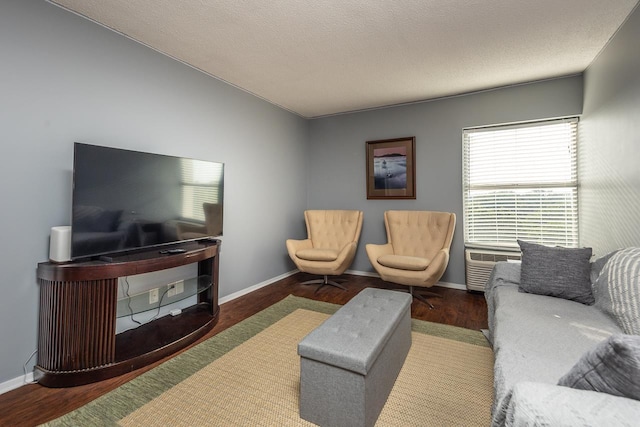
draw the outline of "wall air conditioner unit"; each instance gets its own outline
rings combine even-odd
[[[511,261],[521,260],[521,252],[513,252],[478,249],[465,249],[465,259],[466,281],[467,290],[476,291],[483,291],[488,280],[494,265],[500,261]]]

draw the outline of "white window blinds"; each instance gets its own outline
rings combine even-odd
[[[465,245],[473,247],[517,247],[517,239],[548,245],[574,247],[578,246],[577,155],[577,118],[513,125],[463,130],[463,179],[464,233]]]

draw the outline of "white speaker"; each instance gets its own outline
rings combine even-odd
[[[54,262],[63,262],[71,260],[70,254],[71,244],[71,226],[57,226],[51,228],[49,256],[50,260]]]

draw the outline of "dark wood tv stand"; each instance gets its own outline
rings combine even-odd
[[[219,240],[203,240],[179,245],[187,252],[175,254],[162,254],[157,250],[114,256],[111,261],[97,260],[57,264],[48,262],[38,264],[37,275],[40,287],[38,355],[33,377],[41,384],[50,387],[66,387],[90,383],[119,375],[142,367],[184,348],[204,335],[216,325],[219,315],[218,294]],[[197,303],[185,309],[177,316],[168,315],[116,335],[118,278],[198,263],[198,277],[194,279],[197,283],[192,295],[197,295]]]

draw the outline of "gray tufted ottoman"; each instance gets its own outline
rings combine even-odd
[[[298,345],[298,353],[301,358],[300,403],[300,416],[305,420],[324,426],[374,426],[393,386],[411,345],[411,329],[410,308],[412,299],[409,294],[380,289],[368,288],[361,292],[321,325],[305,337]]]

